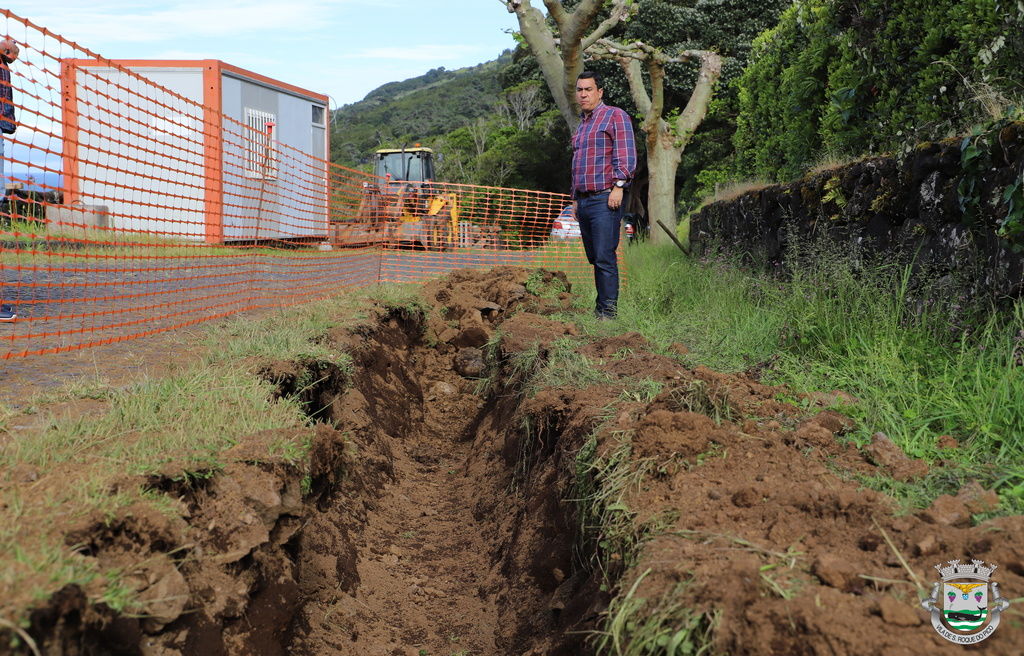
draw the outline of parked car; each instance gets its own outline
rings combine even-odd
[[[579,238],[581,235],[579,224],[575,216],[573,205],[566,205],[553,223],[551,231],[551,239],[565,240]]]
[[[623,216],[623,226],[625,237],[629,245],[645,240],[649,235],[649,227],[646,220],[642,215],[632,214],[627,214]]]

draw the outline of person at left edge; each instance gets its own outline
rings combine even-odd
[[[15,109],[13,102],[13,91],[10,66],[19,56],[20,50],[17,44],[10,38],[4,38],[0,43],[0,133],[5,135],[14,133],[17,127]],[[6,191],[6,173],[5,140],[0,135],[0,188],[3,192],[3,204],[7,204]],[[15,320],[17,315],[13,307],[6,304],[0,303],[0,322],[11,322]],[[2,281],[0,281],[0,298],[2,298]]]

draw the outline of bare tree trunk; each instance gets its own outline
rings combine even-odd
[[[681,160],[682,148],[678,148],[674,145],[672,135],[666,130],[659,129],[647,133],[646,137],[649,184],[648,195],[648,215],[652,238],[655,243],[670,243],[670,237],[656,227],[659,220],[674,231],[676,225],[675,192],[675,179],[678,166]]]

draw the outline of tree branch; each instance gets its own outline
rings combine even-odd
[[[548,11],[548,15],[552,18],[559,30],[560,33],[563,29],[564,24],[568,17],[567,13],[559,0],[543,0],[543,2]]]
[[[603,21],[588,35],[582,39],[581,45],[585,51],[602,38],[612,28],[638,11],[639,4],[631,0],[615,0],[608,18]]]
[[[516,14],[520,27],[520,32],[537,60],[540,69],[557,107],[569,126],[574,128],[576,112],[572,96],[566,94],[566,68],[554,35],[546,21],[543,12],[531,5],[530,0],[503,0],[509,12]]]
[[[509,12],[516,14],[520,27],[520,33],[534,54],[558,108],[571,130],[578,124],[578,107],[575,101],[576,76],[583,70],[584,52],[619,22],[636,13],[639,7],[638,0],[580,0],[571,12],[567,11],[561,0],[542,0],[555,27],[554,31],[544,14],[528,0],[500,0]],[[586,34],[604,8],[610,4],[609,16],[601,21],[590,33]]]
[[[694,89],[686,106],[676,120],[676,131],[685,146],[689,139],[703,120],[707,112],[707,108],[715,86],[721,74],[722,64],[722,57],[715,52],[694,50],[683,53],[690,58],[697,57],[701,58],[701,68]]]
[[[642,54],[638,54],[626,46],[607,39],[602,39],[587,51],[588,56],[595,59],[612,59],[619,63],[626,77],[634,103],[641,114],[645,116],[649,113],[651,106],[651,100],[647,93],[643,80],[641,64],[646,58]]]
[[[665,72],[664,62],[660,58],[652,57],[647,61],[651,87],[651,95],[652,99],[649,111],[645,116],[645,126],[648,131],[656,130],[665,127],[663,119],[665,104],[664,90]]]

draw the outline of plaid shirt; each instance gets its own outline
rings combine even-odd
[[[573,138],[572,193],[602,191],[611,188],[615,180],[631,180],[636,167],[636,155],[633,128],[628,114],[622,109],[605,105],[602,101],[588,116],[584,114]]]

